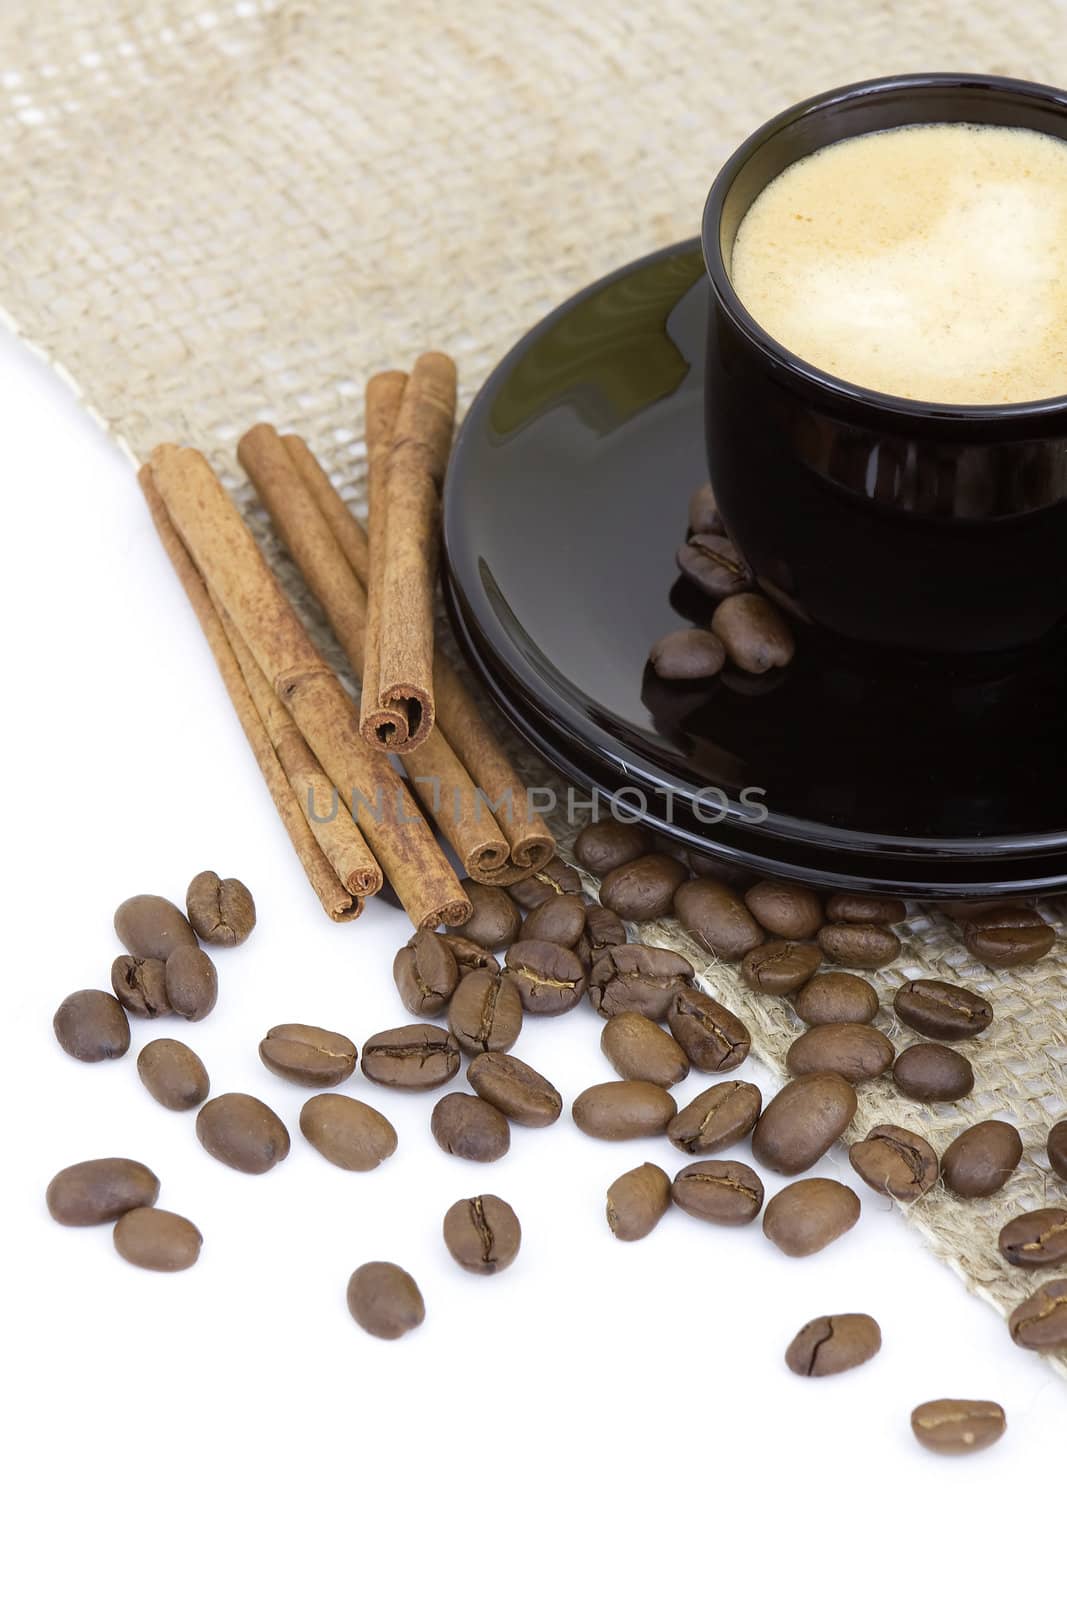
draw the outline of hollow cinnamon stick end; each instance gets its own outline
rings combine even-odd
[[[377,706],[361,712],[360,731],[365,741],[374,747],[398,754],[403,754],[417,749],[429,735],[435,725],[435,708],[432,696],[414,686],[403,685],[382,698]]]

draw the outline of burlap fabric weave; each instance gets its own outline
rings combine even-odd
[[[524,329],[567,294],[630,258],[695,232],[710,175],[727,152],[766,115],[829,84],[896,70],[987,70],[1050,81],[1062,76],[1063,5],[1056,0],[922,0],[918,3],[788,0],[663,0],[635,7],[612,0],[469,0],[455,7],[424,0],[8,0],[0,9],[0,304],[11,323],[74,382],[87,404],[137,456],[161,438],[177,437],[203,448],[247,501],[232,451],[239,431],[261,418],[304,432],[358,508],[362,496],[361,397],[365,375],[380,365],[405,365],[424,347],[447,347],[459,361],[464,402]],[[857,1130],[895,1120],[927,1133],[938,1148],[982,1114],[1015,1121],[1027,1142],[1023,1166],[999,1197],[965,1203],[938,1189],[908,1212],[923,1236],[977,1291],[1004,1310],[1034,1285],[999,1259],[996,1232],[1008,1214],[1065,1196],[1043,1156],[1047,1126],[1067,1111],[1067,957],[1062,946],[1037,968],[998,976],[968,958],[952,925],[936,912],[915,912],[898,968],[878,976],[884,996],[904,977],[935,975],[974,985],[994,1001],[997,1023],[972,1049],[978,1088],[962,1106],[933,1109],[902,1101],[884,1082],[864,1088]],[[761,1057],[780,1063],[796,1027],[786,1003],[753,1001],[732,969],[710,964],[670,922],[640,933],[685,950],[711,988],[747,1021]]]

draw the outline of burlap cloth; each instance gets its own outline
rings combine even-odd
[[[248,502],[232,453],[237,434],[259,418],[305,433],[358,507],[362,493],[361,398],[365,375],[380,365],[406,365],[422,347],[445,346],[459,361],[464,402],[518,335],[563,297],[626,260],[695,232],[708,180],[725,154],[762,119],[794,100],[837,82],[898,70],[961,68],[1052,80],[1062,76],[1063,5],[1053,0],[906,3],[791,0],[663,0],[641,7],[610,0],[469,0],[453,7],[431,0],[37,0],[0,6],[0,302],[9,321],[71,379],[94,412],[137,455],[165,436],[200,445]],[[932,1248],[993,1304],[1008,1309],[1034,1286],[996,1253],[998,1226],[1014,1211],[1066,1198],[1043,1154],[1048,1125],[1067,1111],[1067,959],[1063,945],[1037,968],[999,976],[971,960],[940,913],[916,910],[898,967],[877,977],[886,997],[903,978],[932,974],[976,986],[994,1002],[997,1022],[971,1049],[978,1087],[962,1106],[932,1109],[904,1101],[884,1082],[865,1087],[856,1131],[894,1120],[926,1133],[940,1150],[960,1128],[986,1114],[1015,1121],[1027,1142],[1023,1166],[997,1198],[965,1203],[938,1189],[907,1213]],[[685,951],[714,992],[746,1019],[761,1057],[779,1064],[796,1027],[787,1004],[752,1000],[731,968],[710,964],[670,922],[640,932]]]

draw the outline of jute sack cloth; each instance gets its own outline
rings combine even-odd
[[[367,373],[435,346],[450,349],[460,364],[463,403],[529,324],[582,284],[642,253],[695,233],[709,179],[727,152],[767,115],[825,86],[893,71],[958,67],[1053,81],[1062,71],[1063,10],[1057,0],[914,2],[670,0],[639,7],[608,0],[468,0],[459,8],[423,0],[50,0],[0,7],[0,301],[5,319],[67,376],[96,415],[138,459],[160,438],[179,438],[204,450],[247,506],[251,499],[233,457],[237,435],[257,419],[305,433],[358,510],[362,499],[361,395]],[[1062,946],[1036,968],[999,976],[972,962],[940,913],[916,909],[899,966],[877,979],[886,996],[903,977],[937,976],[977,986],[996,1006],[997,1024],[971,1048],[978,1088],[962,1106],[934,1110],[902,1101],[883,1083],[864,1090],[856,1132],[894,1120],[926,1133],[940,1150],[961,1126],[988,1114],[1016,1122],[1027,1144],[1023,1166],[1000,1196],[966,1204],[937,1190],[907,1213],[928,1244],[992,1304],[1010,1309],[1035,1283],[1000,1260],[995,1235],[1008,1214],[1065,1198],[1042,1153],[1048,1124],[1067,1113],[1067,957]],[[685,951],[709,987],[746,1020],[761,1058],[779,1064],[796,1029],[784,1002],[753,1002],[732,969],[708,962],[671,921],[634,931]],[[525,753],[531,782],[553,781]],[[287,584],[293,575],[258,524]]]

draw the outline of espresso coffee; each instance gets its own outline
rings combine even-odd
[[[759,194],[743,219],[734,244],[730,274],[735,290],[753,317],[781,344],[817,368],[865,388],[908,399],[969,406],[1024,402],[1067,393],[1067,279],[1060,268],[1067,252],[1067,141],[1023,128],[928,122],[840,140],[790,165]]]

